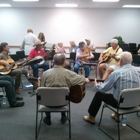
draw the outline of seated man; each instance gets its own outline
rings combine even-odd
[[[46,60],[47,56],[47,55],[43,49],[42,50],[42,46],[44,42],[42,42],[39,40],[38,39],[35,43],[35,49],[34,49],[30,52],[28,57],[33,59],[34,58],[41,58],[41,57]],[[43,64],[35,64],[31,65],[31,66],[33,70],[33,76],[37,78],[38,78],[38,70],[39,68],[43,68],[44,70],[45,71],[49,69],[49,64],[45,61],[42,62],[44,63],[40,62]]]
[[[41,87],[68,87],[70,88],[72,86],[79,85],[83,85],[84,83],[88,83],[89,81],[89,79],[87,79],[82,76],[78,75],[75,73],[64,68],[63,68],[65,64],[66,59],[64,54],[55,54],[53,59],[54,61],[54,67],[51,69],[50,69],[43,73],[42,77],[41,78]],[[47,125],[51,125],[51,118],[50,113],[46,113],[46,117],[43,119],[44,121]],[[64,112],[61,114],[62,116],[61,120],[62,124],[66,122],[67,118],[65,114],[65,112]]]
[[[91,40],[89,39],[85,39],[86,43],[86,47],[88,47],[89,48],[91,52],[95,52],[96,49],[92,43],[91,45]]]
[[[25,69],[15,68],[17,69],[10,70],[12,71],[8,74],[13,77],[14,75],[15,79],[15,92],[18,94],[20,94],[19,87],[20,87],[21,77],[23,73],[26,77],[29,75],[29,71],[28,71]],[[4,42],[2,44],[1,42],[0,49],[0,60],[5,60],[4,66],[6,67],[10,67],[10,65],[8,61],[6,61],[12,58],[8,55],[10,47],[9,48],[8,43]],[[21,63],[17,63],[17,65],[23,64]]]
[[[110,73],[119,68],[119,64],[120,56],[122,52],[122,50],[119,46],[118,44],[118,40],[116,39],[112,39],[111,42],[111,47],[110,47],[104,51],[102,51],[104,52],[100,54],[99,61],[100,65],[99,66],[99,71],[100,79],[104,80],[107,79]],[[105,60],[102,58],[104,58],[108,61],[103,61]],[[104,75],[103,76],[104,69],[105,71]]]
[[[94,82],[97,89],[101,90],[102,91],[97,91],[90,105],[88,110],[89,114],[89,116],[84,116],[84,120],[93,124],[95,123],[95,118],[102,103],[102,101],[116,108],[117,106],[118,108],[118,102],[120,95],[121,91],[124,89],[132,88],[136,88],[140,87],[140,68],[132,66],[131,64],[132,60],[132,56],[131,53],[127,52],[123,52],[120,57],[120,64],[121,68],[116,70],[110,74],[110,76],[102,84],[98,84],[96,81]],[[116,114],[112,114],[111,117],[117,121],[119,121],[119,116]],[[113,94],[105,93],[106,92],[112,89],[113,87]]]
[[[93,54],[91,52],[88,48],[85,47],[85,43],[84,42],[80,42],[79,45],[79,49],[77,49],[76,56],[76,62],[74,66],[74,72],[76,72],[78,74],[79,69],[82,64],[86,62],[89,62],[90,59],[94,58]],[[85,65],[84,64],[83,68],[84,66],[85,74],[86,79],[89,75],[89,66]]]
[[[17,102],[17,100],[23,100],[23,98],[16,95],[14,87],[14,85],[13,81],[11,77],[7,75],[4,76],[0,75],[0,87],[4,87],[6,92],[6,96],[8,99],[9,103],[11,107],[20,107],[24,105],[24,102]],[[5,61],[1,60],[0,59],[0,64],[3,65],[4,65]]]

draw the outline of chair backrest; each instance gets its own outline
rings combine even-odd
[[[139,50],[140,48],[140,44],[138,44],[137,50]]]
[[[132,54],[133,62],[134,63],[140,63],[140,55],[134,54]]]
[[[137,49],[136,44],[137,43],[129,43],[130,50],[133,49]]]
[[[75,60],[76,58],[76,53],[75,52],[71,52],[70,55],[70,59],[71,59]]]
[[[18,59],[22,59],[25,58],[25,52],[23,51],[16,51],[16,55],[20,58]]]
[[[123,108],[129,108],[134,107],[140,105],[140,88],[133,88],[129,89],[125,89],[121,91],[120,103],[120,107]]]
[[[100,57],[100,53],[92,53],[94,56],[94,58],[90,60],[94,61],[98,61],[99,57]]]
[[[67,87],[39,87],[37,90],[37,100],[38,104],[47,106],[51,107],[62,106],[68,105],[68,101],[69,102],[67,98],[69,94],[69,88]]]
[[[11,58],[15,61],[18,61],[19,59],[19,57],[15,54],[9,54]]]
[[[123,51],[130,51],[129,45],[127,44],[123,44],[119,45],[120,47],[120,49],[121,47]]]

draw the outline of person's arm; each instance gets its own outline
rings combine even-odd
[[[80,59],[80,58],[84,58],[89,56],[89,54],[82,54],[80,53],[80,49],[78,49],[76,53],[76,57]]]
[[[94,58],[94,54],[93,56],[92,52],[90,52],[90,56],[86,57],[87,60]]]
[[[24,38],[21,46],[20,49],[23,50],[25,49],[25,40]]]
[[[109,76],[104,82],[105,83],[99,84],[97,83],[96,78],[94,82],[96,88],[104,92],[106,92],[113,88],[118,78],[117,76],[119,75],[116,75],[113,71]]]
[[[118,62],[120,60],[120,56],[122,53],[123,52],[121,48],[120,47],[117,54],[113,54],[112,57],[114,59]]]
[[[99,58],[98,61],[101,62],[103,58],[103,55],[109,52],[110,48],[107,49],[101,53]]]
[[[92,46],[88,47],[90,50],[91,51],[95,51],[97,49],[93,46],[95,45],[90,45]]]
[[[3,66],[8,67],[9,65],[9,63],[8,62],[4,60],[0,60],[0,65],[5,65]]]

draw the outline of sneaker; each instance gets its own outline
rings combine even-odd
[[[16,100],[19,101],[23,100],[23,97],[16,96]]]
[[[61,123],[64,124],[67,120],[68,119],[67,116],[62,116],[61,119]]]
[[[19,107],[24,106],[24,102],[17,102],[14,104],[10,105],[10,107],[14,108],[15,107]]]
[[[51,125],[51,121],[50,116],[48,117],[49,116],[43,118],[43,122],[48,125]]]
[[[110,115],[112,116],[111,117],[117,121],[118,122],[120,122],[121,118],[120,120],[120,115],[118,115],[114,113]]]

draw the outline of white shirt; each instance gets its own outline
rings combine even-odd
[[[84,54],[82,53],[84,52],[79,49],[81,48],[77,49],[76,56],[76,63],[80,65],[82,64],[80,62],[78,56]],[[90,56],[93,56],[92,52],[90,50]]]
[[[34,36],[34,34],[30,32],[30,33],[27,34],[24,38],[22,43],[21,48],[22,49],[25,51],[25,55],[28,55],[33,48],[33,47],[35,43],[35,41],[37,41],[38,40],[36,36],[35,34]]]

